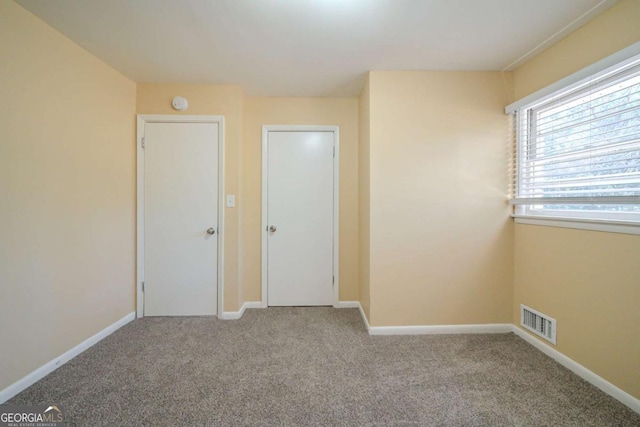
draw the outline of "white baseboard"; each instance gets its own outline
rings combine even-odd
[[[461,325],[426,325],[404,326],[371,326],[359,301],[352,302],[344,302],[358,307],[367,330],[370,335],[418,335],[441,334],[471,334],[494,333],[508,333],[513,331],[513,324],[483,324]]]
[[[500,333],[513,332],[521,338],[577,375],[640,414],[640,400],[629,394],[565,355],[534,337],[515,325],[511,324],[448,325],[400,326],[371,327],[359,301],[343,301],[338,303],[337,308],[358,308],[364,323],[370,335],[405,335],[428,334],[464,334],[487,333]],[[0,403],[3,403],[27,388],[123,326],[135,319],[134,311],[96,334],[12,384],[0,392]],[[263,308],[262,301],[244,303],[238,312],[224,312],[222,319],[240,319],[247,308]]]
[[[229,320],[235,320],[240,319],[243,315],[246,309],[251,308],[267,308],[267,306],[260,301],[253,301],[249,302],[245,302],[242,306],[239,311],[233,312],[224,312],[220,319]],[[360,303],[357,301],[340,301],[333,307],[340,308],[356,308],[360,307]]]
[[[369,328],[369,335],[416,335],[439,334],[477,334],[500,333],[507,333],[512,332],[512,324],[471,324],[469,325],[436,325],[414,326],[387,326],[377,327],[373,326]]]
[[[640,400],[629,394],[588,369],[562,353],[534,337],[516,325],[512,325],[514,333],[527,342],[562,365],[599,389],[623,403],[635,412],[640,414]]]
[[[339,301],[333,306],[336,308],[358,308],[361,306],[360,305],[359,301]]]
[[[258,301],[250,301],[248,302],[244,302],[239,311],[231,312],[223,312],[221,319],[226,320],[235,320],[239,319],[243,316],[246,309],[251,308],[263,308],[262,302]]]
[[[0,392],[0,403],[3,403],[43,378],[81,353],[85,351],[103,339],[117,330],[135,319],[136,313],[132,312],[127,315],[61,355],[54,359],[17,381]]]
[[[360,302],[358,302],[358,305],[359,311],[365,325],[367,331],[370,335],[370,325],[366,315]]]
[[[370,331],[370,328],[368,320],[359,301],[340,301],[333,307],[340,308],[358,308],[361,316],[365,325],[367,331]]]
[[[371,327],[359,301],[356,303],[366,327],[370,335],[404,335],[427,334],[462,334],[485,333],[504,333],[513,332],[521,338],[574,373],[612,397],[616,399],[640,415],[640,399],[631,395],[545,343],[536,338],[514,324],[490,324],[468,325],[439,325],[417,326],[395,326]]]

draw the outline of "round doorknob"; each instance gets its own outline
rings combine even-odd
[[[271,232],[275,232],[277,230],[276,226],[272,225],[269,227],[269,231]]]
[[[207,232],[207,234],[211,235],[215,234],[215,230],[212,226],[211,228],[208,228],[206,232]]]

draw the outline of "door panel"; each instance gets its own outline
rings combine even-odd
[[[333,193],[334,189],[333,156],[334,132],[283,132],[273,131],[268,133],[267,211],[268,225],[276,228],[275,232],[267,232],[267,270],[268,306],[313,305],[333,305]]]
[[[147,123],[145,127],[144,228],[144,275],[145,279],[144,316],[213,315],[217,312],[218,143],[218,123]],[[214,235],[206,233],[208,228],[214,228]]]

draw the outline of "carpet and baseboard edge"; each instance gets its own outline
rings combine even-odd
[[[359,301],[342,301],[335,305],[339,308],[358,308],[369,335],[408,335],[431,334],[462,334],[485,333],[505,333],[512,332],[583,379],[619,401],[640,415],[640,400],[621,389],[557,350],[539,340],[514,324],[449,325],[386,326],[382,327],[371,327]],[[109,335],[135,319],[136,313],[132,312],[76,346],[17,381],[0,392],[0,404],[5,402],[30,386]],[[223,312],[222,319],[240,319],[247,308],[263,308],[262,302],[257,301],[244,303],[238,312]]]
[[[136,316],[136,312],[131,312],[125,316],[82,342],[64,353],[43,365],[7,387],[0,392],[0,403],[3,403],[46,376],[75,357],[88,349],[112,333],[134,320]]]
[[[516,325],[512,325],[512,331],[521,338],[560,364],[605,393],[616,399],[628,407],[636,413],[640,414],[640,399],[638,399],[616,386],[567,356],[536,338]]]
[[[439,334],[461,334],[484,333],[504,333],[513,332],[528,343],[580,377],[625,405],[640,415],[640,400],[611,383],[590,370],[527,332],[514,324],[490,324],[468,325],[446,325],[375,327],[370,325],[360,303],[356,302],[364,322],[370,335],[396,335]]]
[[[253,308],[263,308],[262,302],[258,301],[248,301],[244,302],[239,311],[226,311],[222,313],[221,319],[226,320],[235,320],[239,319],[243,316],[246,309]]]

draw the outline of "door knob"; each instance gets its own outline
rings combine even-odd
[[[276,226],[272,225],[269,227],[269,231],[273,233],[274,232],[277,230]]]
[[[207,232],[207,234],[211,235],[215,234],[215,230],[212,226],[211,228],[208,228],[206,232]]]

